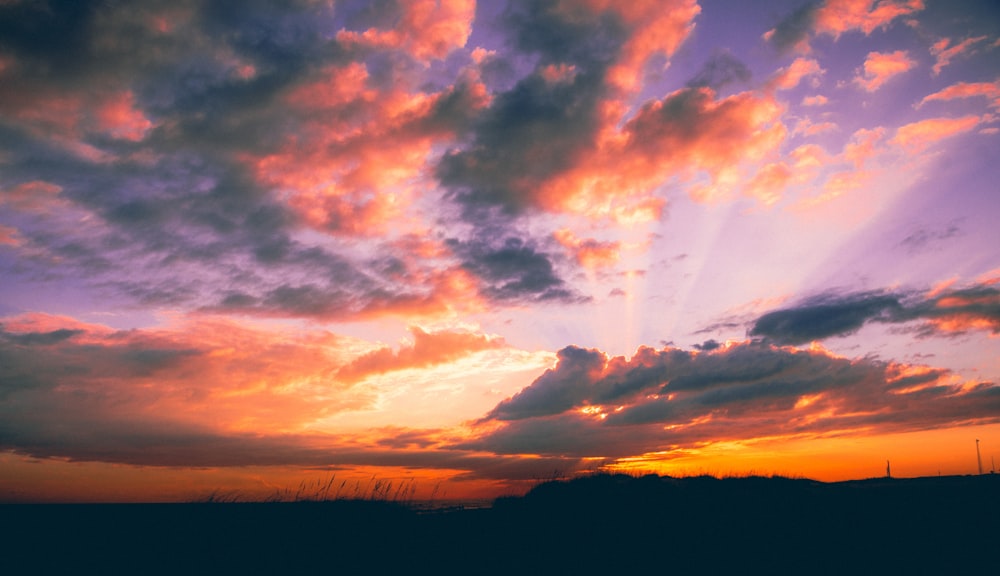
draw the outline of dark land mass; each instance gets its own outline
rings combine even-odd
[[[263,503],[119,504],[11,504],[0,506],[3,534],[0,546],[0,574],[504,574],[516,575],[613,574],[641,570],[643,574],[1000,574],[1000,475],[867,480],[832,483],[782,478],[672,478],[653,476],[596,475],[577,479],[541,483],[524,496],[499,498],[491,508],[419,511],[399,503],[370,501]]]

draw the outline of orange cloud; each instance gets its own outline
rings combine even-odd
[[[960,82],[925,97],[918,103],[918,107],[930,101],[946,101],[950,100],[983,96],[990,100],[990,107],[995,108],[1000,108],[1000,80],[992,83],[983,82],[973,83]]]
[[[859,129],[852,135],[851,140],[844,146],[843,155],[846,160],[852,162],[855,168],[862,169],[868,161],[876,156],[881,151],[878,147],[879,142],[884,138],[885,132],[884,128],[879,127],[874,129]]]
[[[796,87],[804,78],[822,75],[825,71],[815,59],[805,58],[799,58],[795,59],[788,67],[780,69],[775,73],[770,82],[770,86],[776,89],[785,90]]]
[[[933,68],[933,74],[937,76],[945,66],[949,65],[952,59],[959,55],[969,52],[972,46],[987,39],[986,35],[967,39],[955,45],[949,47],[951,40],[946,37],[933,44],[930,51],[936,58]]]
[[[813,169],[820,167],[826,164],[828,155],[822,147],[814,144],[806,144],[793,149],[789,155],[794,161],[794,168],[798,171]]]
[[[924,2],[920,0],[828,0],[817,9],[815,16],[815,27],[817,32],[838,37],[842,34],[850,31],[859,30],[868,36],[877,28],[886,28],[896,18],[914,13],[924,9]]]
[[[897,18],[922,10],[924,5],[922,0],[826,0],[825,2],[808,4],[796,11],[772,29],[763,34],[764,40],[774,43],[779,49],[790,49],[798,53],[806,54],[812,50],[809,41],[811,36],[821,34],[832,36],[837,40],[844,33],[856,31],[869,35],[878,28],[886,29]]]
[[[346,340],[321,331],[304,334],[281,330],[267,330],[220,319],[193,319],[176,328],[118,331],[61,317],[39,314],[3,319],[3,331],[14,336],[13,345],[20,345],[17,364],[9,366],[15,376],[20,370],[34,373],[41,383],[56,377],[55,388],[35,388],[32,393],[49,395],[55,410],[72,410],[74,396],[91,407],[87,418],[136,419],[149,418],[151,423],[172,421],[220,431],[252,430],[258,433],[287,431],[299,428],[328,412],[362,406],[372,399],[332,385],[328,366],[344,361],[351,344]],[[79,366],[79,371],[57,376],[38,362],[52,362],[51,366]],[[128,386],[108,385],[115,382],[129,382]]]
[[[694,28],[694,18],[702,11],[696,0],[670,0],[666,2],[658,0],[638,0],[630,2],[619,2],[612,0],[583,0],[580,4],[595,12],[611,11],[617,13],[627,25],[632,28],[632,33],[622,48],[618,59],[608,72],[609,83],[616,88],[630,93],[639,87],[644,64],[652,55],[661,54],[667,57],[672,56]],[[558,8],[572,18],[572,11],[579,8],[570,2],[561,2]]]
[[[609,183],[622,188],[624,177],[631,177],[631,182],[649,185],[661,182],[671,176],[694,177],[699,171],[708,175],[712,184],[721,185],[720,194],[733,182],[733,172],[743,162],[753,163],[773,152],[784,139],[787,131],[780,120],[782,109],[774,100],[747,91],[717,100],[711,88],[701,87],[680,90],[642,107],[623,129],[625,139],[620,155],[614,155],[606,167],[610,176]]]
[[[761,204],[768,206],[777,203],[783,196],[784,190],[789,186],[805,184],[815,179],[819,169],[829,162],[828,154],[820,147],[814,144],[806,144],[796,148],[788,154],[788,161],[771,163],[764,166],[758,171],[745,187],[743,191],[745,195],[756,198]]]
[[[502,338],[468,332],[456,332],[450,331],[428,332],[418,327],[410,327],[413,338],[412,344],[402,346],[395,352],[389,347],[380,348],[356,358],[338,370],[336,375],[338,380],[345,382],[356,382],[370,375],[415,368],[420,368],[452,361],[483,350],[499,348],[506,345]]]
[[[792,170],[785,163],[773,163],[763,166],[745,187],[744,193],[759,200],[763,205],[770,205],[775,203],[782,197],[781,193],[794,176]]]
[[[656,189],[671,178],[690,180],[706,176],[721,196],[735,191],[742,164],[749,166],[775,151],[784,139],[787,131],[781,122],[782,106],[769,96],[754,92],[743,92],[719,99],[710,87],[682,88],[659,100],[646,103],[620,128],[622,108],[611,102],[601,109],[600,128],[594,141],[574,152],[571,165],[542,179],[527,176],[510,180],[519,197],[546,211],[574,213],[597,219],[607,218],[620,223],[633,223],[659,219],[666,201],[656,194]]]
[[[339,42],[373,48],[402,50],[420,60],[426,61],[443,58],[453,50],[464,47],[470,34],[475,14],[475,0],[412,0],[402,3],[403,15],[394,28],[387,30],[371,28],[362,32],[342,30],[335,36]]]
[[[935,332],[962,333],[973,330],[983,330],[995,335],[1000,334],[1000,292],[990,287],[1000,283],[1000,277],[991,277],[987,274],[978,281],[979,286],[968,288],[951,289],[953,281],[947,281],[933,288],[928,294],[928,298],[933,304],[933,309],[925,312],[924,316]]]
[[[812,107],[817,106],[822,106],[826,105],[830,101],[827,97],[820,95],[816,95],[814,96],[810,96],[803,98],[802,103],[803,106],[808,106]]]
[[[830,174],[824,182],[820,190],[820,194],[814,197],[803,201],[802,207],[806,207],[818,205],[832,200],[839,197],[848,192],[862,187],[872,178],[871,172],[859,170],[844,170]]]
[[[307,224],[323,232],[358,235],[371,235],[383,232],[390,221],[399,217],[408,205],[412,187],[419,181],[434,150],[434,144],[453,136],[456,125],[474,111],[485,106],[489,98],[484,86],[475,79],[437,93],[408,92],[402,86],[383,91],[370,87],[367,68],[359,62],[342,66],[332,66],[288,93],[286,97],[290,113],[299,124],[298,129],[291,131],[275,152],[259,157],[248,156],[244,159],[253,166],[259,181],[275,189],[302,217]]]
[[[593,269],[612,266],[617,263],[620,257],[621,242],[600,241],[595,239],[581,239],[575,236],[570,229],[559,229],[554,234],[555,239],[568,250],[579,265],[589,269]]]
[[[905,72],[916,66],[916,62],[910,59],[905,49],[888,53],[873,52],[869,53],[863,65],[864,73],[855,77],[854,82],[868,92],[872,92],[876,90],[892,77]]]
[[[891,143],[903,148],[910,152],[918,152],[939,141],[971,130],[981,123],[982,119],[977,116],[965,116],[958,118],[934,118],[920,121],[899,127]]]

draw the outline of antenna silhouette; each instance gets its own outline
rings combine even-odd
[[[981,475],[983,474],[981,457],[979,445],[980,441],[977,437],[976,442],[977,459],[978,467],[978,474]]]

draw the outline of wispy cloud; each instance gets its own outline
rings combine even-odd
[[[986,40],[987,36],[979,36],[972,38],[968,38],[951,46],[952,40],[945,37],[939,41],[934,43],[931,47],[931,54],[935,56],[935,63],[932,69],[935,75],[939,74],[944,67],[948,66],[955,57],[969,52],[973,46]]]

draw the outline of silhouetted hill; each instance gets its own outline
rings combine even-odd
[[[999,477],[993,475],[908,479],[879,479],[834,483],[782,478],[672,478],[652,476],[599,475],[540,484],[523,497],[499,498],[491,509],[418,512],[396,503],[364,501],[130,505],[0,505],[6,535],[0,548],[0,562],[19,569],[3,573],[256,574],[615,574],[636,570],[659,574],[723,573],[894,574],[946,574],[997,573]]]

